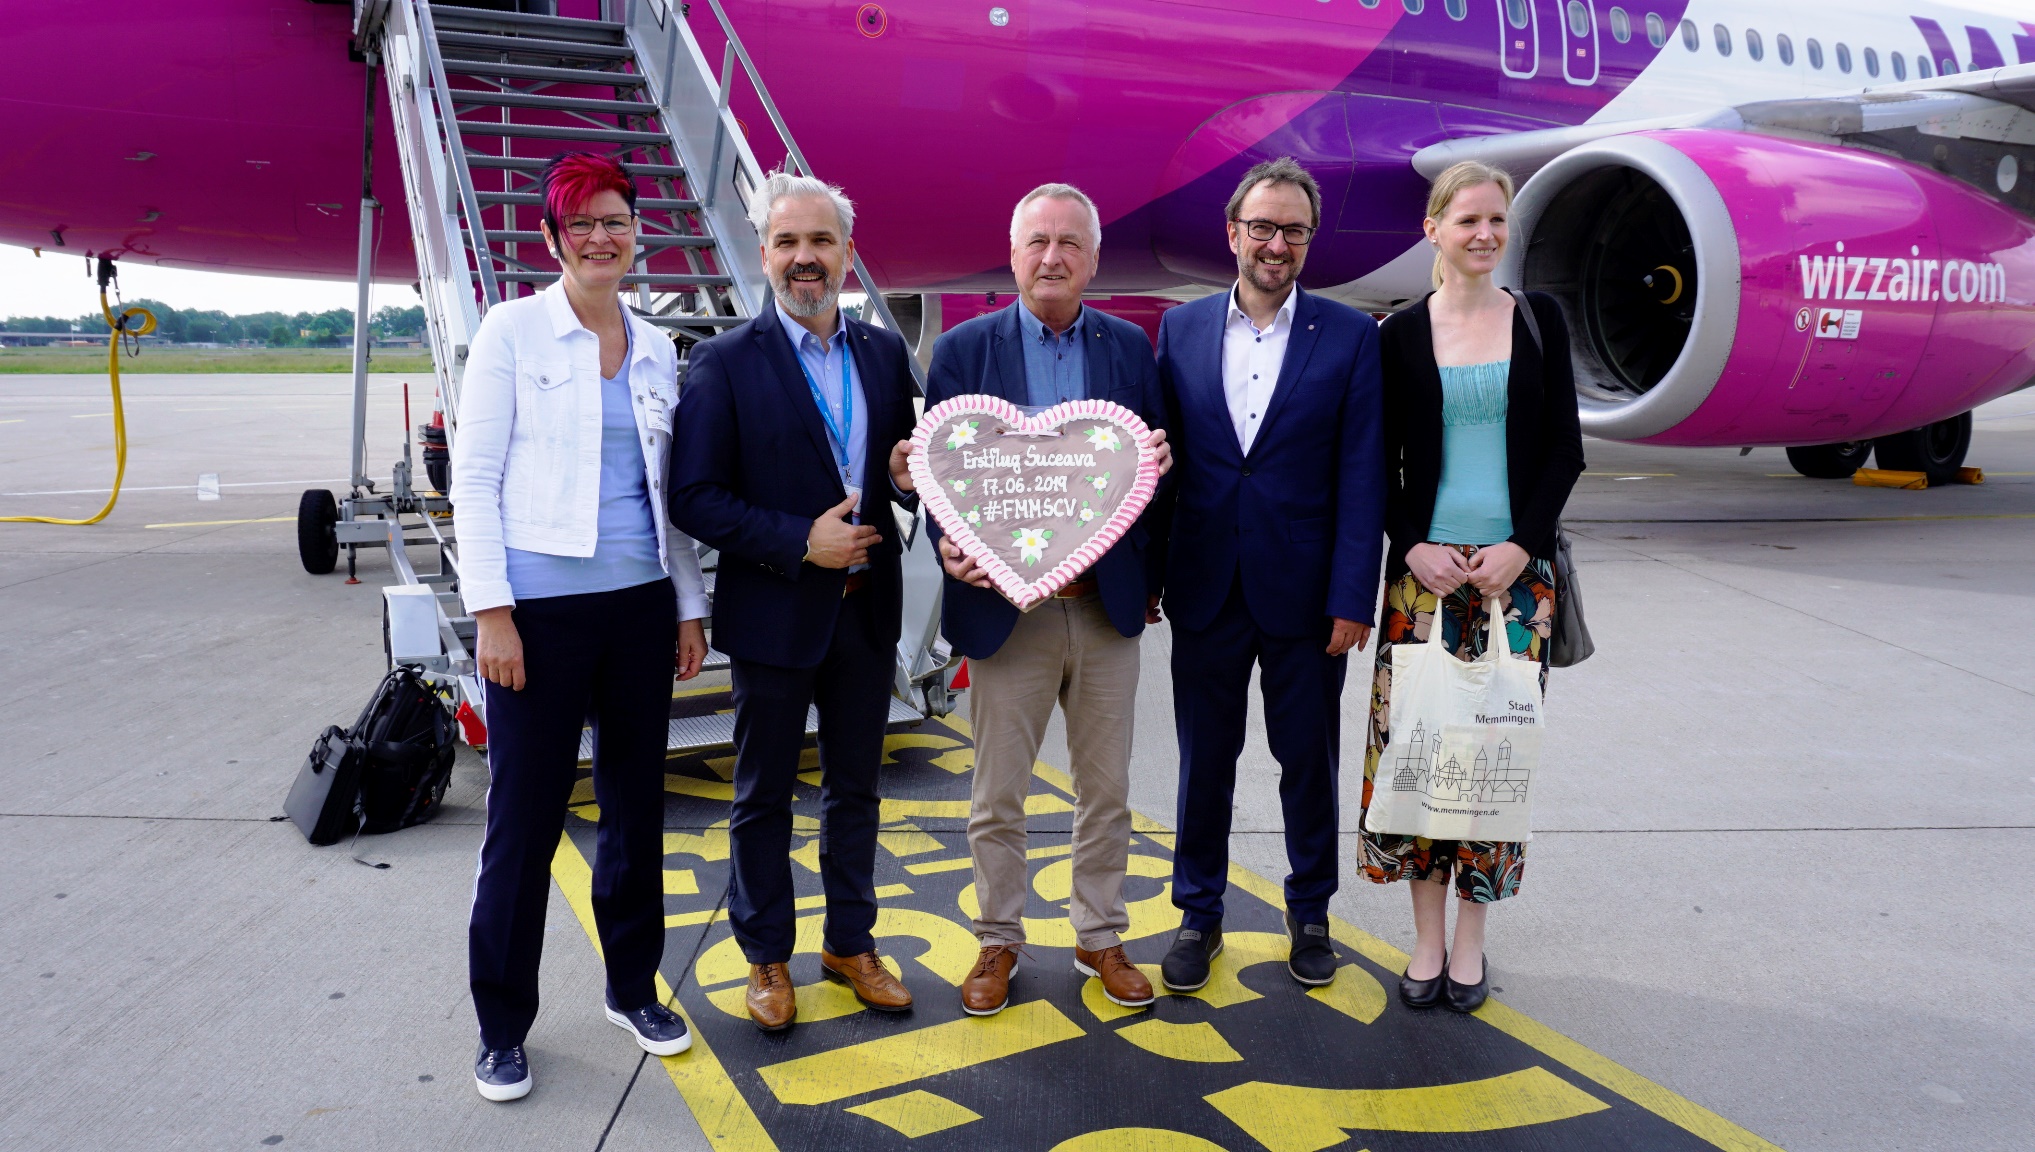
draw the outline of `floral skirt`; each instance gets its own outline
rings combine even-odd
[[[1368,808],[1379,758],[1389,743],[1392,649],[1395,643],[1426,642],[1439,612],[1443,642],[1460,659],[1474,659],[1485,653],[1487,638],[1484,597],[1468,583],[1442,599],[1427,591],[1410,572],[1388,587],[1377,641],[1370,724],[1367,736],[1363,805]],[[1361,831],[1362,872],[1376,884],[1414,878],[1446,883],[1453,872],[1457,894],[1463,899],[1487,904],[1516,894],[1523,874],[1525,843],[1449,841]],[[1555,603],[1553,564],[1531,558],[1508,592],[1504,617],[1510,650],[1540,661],[1542,687],[1545,691],[1548,649]],[[1469,557],[1479,551],[1475,546],[1445,545]]]

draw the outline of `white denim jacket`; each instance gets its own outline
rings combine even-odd
[[[575,557],[592,556],[597,543],[603,425],[599,338],[578,321],[560,281],[534,297],[502,302],[488,311],[472,341],[462,384],[451,461],[462,598],[469,613],[514,604],[504,548]],[[631,334],[629,377],[661,561],[672,579],[681,621],[709,615],[708,597],[692,539],[669,524],[664,491],[677,393],[675,351],[669,337],[623,308]]]

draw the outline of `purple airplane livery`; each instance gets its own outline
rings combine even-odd
[[[1509,280],[1559,297],[1571,319],[1586,431],[1603,438],[1680,445],[1786,445],[1804,472],[1847,475],[1874,440],[1933,470],[1962,459],[1973,407],[2035,381],[2035,28],[2013,0],[1881,4],[1683,0],[726,0],[725,6],[812,168],[858,201],[857,245],[883,291],[940,297],[949,322],[1010,287],[1006,246],[1009,205],[1036,183],[1064,179],[1094,196],[1107,227],[1096,291],[1104,307],[1140,317],[1233,280],[1221,210],[1241,171],[1265,157],[1295,155],[1321,179],[1324,217],[1303,277],[1307,287],[1380,312],[1424,293],[1431,256],[1419,232],[1427,179],[1460,158],[1500,163],[1520,179]],[[48,0],[11,14],[0,110],[9,124],[0,241],[62,252],[243,272],[340,277],[354,274],[363,68],[351,47],[352,9],[308,0]],[[392,282],[417,278],[385,92],[376,146],[377,198],[394,208],[373,268]],[[761,163],[781,160],[753,91],[731,105]],[[706,59],[720,60],[723,33],[704,3],[683,16]],[[554,0],[555,15],[593,19],[641,1]]]

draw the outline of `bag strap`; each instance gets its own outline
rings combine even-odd
[[[1505,290],[1511,295],[1531,337],[1537,353],[1544,354],[1545,350],[1542,337],[1536,317],[1529,301],[1524,293],[1518,289],[1508,288]]]

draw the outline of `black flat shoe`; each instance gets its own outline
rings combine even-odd
[[[1443,975],[1445,979],[1445,1001],[1450,1009],[1459,1013],[1473,1013],[1486,1002],[1489,990],[1489,968],[1488,955],[1482,959],[1480,979],[1474,984],[1461,984],[1448,975],[1448,967],[1444,964]]]
[[[1442,999],[1443,992],[1442,988],[1447,970],[1447,957],[1445,953],[1440,971],[1433,977],[1423,980],[1415,980],[1403,975],[1399,983],[1399,998],[1404,1006],[1414,1009],[1425,1009],[1433,1007]]]

